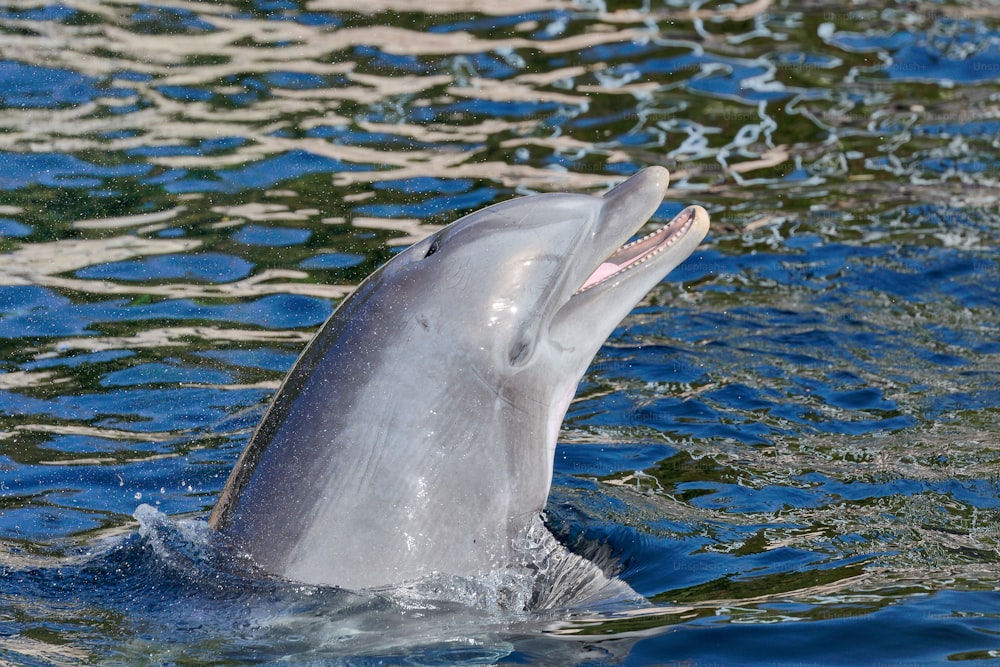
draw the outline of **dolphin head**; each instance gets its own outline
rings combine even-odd
[[[708,216],[700,206],[688,207],[666,225],[635,239],[661,203],[668,184],[668,171],[652,166],[602,195],[544,194],[503,202],[466,216],[403,251],[370,276],[336,310],[290,372],[232,473],[209,523],[237,538],[264,569],[300,581],[362,587],[410,580],[434,571],[464,576],[498,567],[511,558],[513,545],[547,503],[558,431],[581,376],[606,338],[643,296],[696,248],[708,230]]]
[[[469,350],[488,354],[492,368],[516,374],[533,367],[581,374],[610,333],[653,286],[694,251],[709,229],[709,216],[701,206],[688,206],[668,224],[632,241],[663,200],[670,178],[667,169],[650,166],[601,196],[570,194],[542,194],[500,203],[466,216],[407,249],[383,267],[380,281],[390,281],[407,291],[406,306],[416,314],[426,302],[436,319],[455,343],[470,335]],[[451,310],[440,318],[442,306]]]

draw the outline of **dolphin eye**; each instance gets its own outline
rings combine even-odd
[[[437,252],[440,247],[440,243],[438,239],[435,239],[430,246],[424,256],[426,258],[432,255]]]

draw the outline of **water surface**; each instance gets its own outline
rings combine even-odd
[[[1000,176],[1000,14],[989,2],[874,3],[834,9],[807,3],[620,3],[519,0],[493,5],[450,2],[303,0],[217,3],[17,0],[0,12],[0,663],[45,664],[312,661],[442,663],[922,664],[996,661],[1000,651],[1000,217],[996,201]],[[671,169],[673,186],[656,219],[662,222],[688,203],[706,206],[714,225],[702,248],[655,289],[602,348],[564,422],[547,522],[565,543],[612,566],[656,607],[643,613],[597,610],[547,614],[501,610],[504,581],[439,602],[275,585],[216,569],[201,524],[270,396],[314,331],[358,282],[395,252],[461,215],[513,196],[543,191],[599,192],[650,163]]]

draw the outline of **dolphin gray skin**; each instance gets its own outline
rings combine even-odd
[[[666,169],[650,166],[600,197],[574,194],[539,194],[496,204],[458,220],[405,250],[368,277],[336,310],[296,362],[236,464],[209,519],[210,525],[236,542],[264,571],[293,581],[361,589],[413,581],[434,573],[467,577],[499,570],[517,557],[515,544],[525,539],[547,502],[559,429],[580,379],[605,339],[647,292],[694,250],[709,230],[708,214],[700,206],[687,207],[666,226],[632,243],[627,243],[657,210],[670,180]]]

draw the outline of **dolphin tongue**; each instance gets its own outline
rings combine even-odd
[[[621,268],[618,264],[611,262],[604,262],[591,274],[578,291],[582,291],[600,282],[617,272]]]
[[[642,263],[651,256],[657,254],[673,245],[678,237],[683,236],[690,227],[694,216],[686,216],[682,213],[670,223],[645,236],[640,239],[626,244],[618,249],[600,265],[586,280],[576,293],[576,295],[600,283],[617,274],[622,273],[635,266]]]

